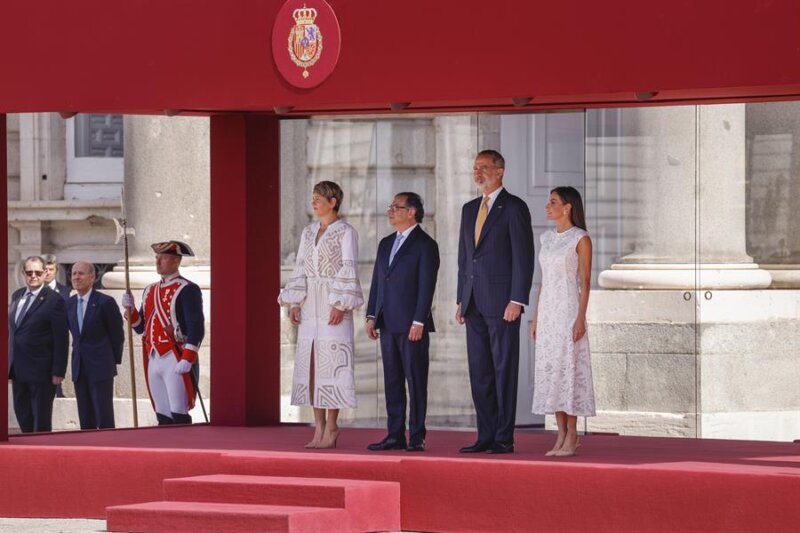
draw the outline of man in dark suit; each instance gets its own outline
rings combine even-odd
[[[478,438],[474,444],[460,449],[461,453],[510,453],[514,451],[513,438],[516,410],[519,352],[520,315],[529,298],[534,266],[534,249],[530,213],[526,202],[503,189],[504,158],[495,150],[484,150],[477,155],[474,165],[474,180],[483,195],[463,205],[459,240],[457,305],[456,320],[461,324],[466,323],[468,361],[472,394],[477,416]]]
[[[67,320],[64,300],[59,294],[44,285],[44,261],[36,255],[26,259],[23,269],[27,287],[14,292],[9,312],[9,361],[8,375],[12,383],[14,410],[22,432],[52,431],[52,411],[56,385],[62,382],[66,371],[68,344]]]
[[[70,289],[65,285],[61,283],[57,280],[58,268],[57,257],[52,254],[45,254],[40,257],[45,261],[44,278],[44,284],[61,295],[65,302],[70,298]],[[65,397],[62,388],[62,384],[58,384],[56,387],[56,397],[61,398]]]
[[[379,330],[384,373],[388,434],[383,440],[368,446],[370,450],[405,449],[409,451],[424,451],[426,431],[427,387],[429,360],[429,333],[434,331],[431,309],[440,261],[437,243],[420,227],[424,214],[422,200],[417,193],[406,192],[396,195],[388,210],[388,219],[397,231],[379,242],[368,303],[366,331],[370,338],[377,339]],[[410,397],[408,446],[405,435],[406,397],[406,382]]]
[[[57,292],[66,300],[69,300],[71,289],[57,280],[58,270],[58,265],[56,256],[51,254],[46,254],[41,257],[45,260],[44,281],[45,285]]]
[[[121,313],[114,299],[109,296],[92,289],[96,278],[94,266],[86,261],[78,261],[73,265],[71,273],[72,286],[78,292],[68,300],[67,315],[73,340],[72,361],[72,379],[74,383],[81,429],[115,428],[113,404],[114,386],[114,377],[117,373],[116,366],[121,363],[124,338]]]

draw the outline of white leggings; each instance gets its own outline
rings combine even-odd
[[[156,412],[170,418],[172,413],[188,414],[188,399],[182,374],[175,373],[175,368],[178,362],[172,350],[161,357],[153,348],[150,353],[148,365],[148,380],[150,393],[155,405]]]

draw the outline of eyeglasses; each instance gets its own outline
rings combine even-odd
[[[392,204],[387,207],[387,211],[393,211],[403,209],[408,209],[408,207],[394,204]]]
[[[44,272],[39,270],[26,270],[24,271],[27,277],[40,277],[42,276]]]

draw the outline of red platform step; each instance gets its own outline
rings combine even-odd
[[[107,508],[107,530],[112,531],[149,532],[160,531],[349,531],[354,532],[400,530],[400,483],[362,480],[305,478],[218,474],[163,480],[165,501],[111,507]]]
[[[135,533],[178,532],[216,533],[232,531],[243,532],[327,532],[340,530],[339,525],[347,518],[345,509],[338,509],[311,507],[194,502],[157,501],[146,503],[111,507],[107,508],[107,531],[121,531]]]

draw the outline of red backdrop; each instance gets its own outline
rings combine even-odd
[[[274,106],[295,106],[300,110],[387,108],[389,102],[412,102],[412,106],[462,106],[510,103],[510,97],[535,97],[533,104],[634,101],[634,92],[661,91],[655,99],[800,94],[800,3],[795,0],[677,0],[670,2],[560,0],[556,1],[482,0],[329,0],[341,26],[341,54],[335,72],[319,87],[309,90],[294,89],[279,76],[272,58],[271,31],[282,0],[171,0],[136,0],[110,3],[105,0],[34,0],[2,3],[0,15],[5,24],[0,35],[0,64],[4,70],[0,91],[0,111],[156,111],[166,109],[221,110],[272,110]]]

